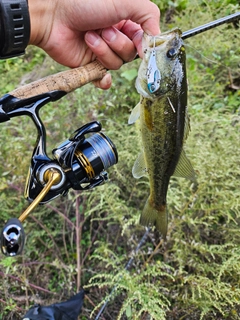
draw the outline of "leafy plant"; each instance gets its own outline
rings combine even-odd
[[[240,267],[239,236],[240,213],[239,206],[239,154],[238,150],[240,122],[239,111],[240,96],[237,87],[239,76],[239,33],[235,25],[225,25],[186,41],[187,61],[189,88],[189,111],[191,118],[191,131],[186,144],[187,153],[198,175],[198,188],[194,189],[187,180],[172,178],[168,194],[169,228],[167,242],[163,241],[154,230],[149,233],[147,241],[135,257],[133,252],[145,231],[139,224],[139,217],[148,195],[149,188],[147,179],[135,180],[131,174],[131,168],[141,148],[136,127],[127,125],[128,116],[139,99],[134,86],[134,80],[140,61],[135,61],[112,73],[114,86],[105,92],[88,85],[41,109],[41,116],[46,126],[48,154],[59,143],[69,137],[74,130],[89,121],[97,119],[102,123],[104,132],[115,142],[119,155],[119,163],[109,169],[110,182],[89,192],[70,192],[66,197],[57,199],[47,205],[38,207],[24,224],[27,238],[24,254],[16,259],[0,258],[0,313],[3,320],[17,319],[35,302],[46,305],[66,299],[82,286],[86,288],[86,296],[82,319],[91,319],[108,298],[110,303],[103,315],[103,319],[169,319],[238,319],[240,314],[239,301],[240,297],[239,274]],[[30,119],[21,116],[1,125],[0,138],[0,176],[1,226],[10,217],[18,217],[27,205],[23,198],[25,179],[36,135],[36,131]],[[163,15],[171,18],[161,24],[163,30],[178,26],[184,31],[240,9],[237,1],[196,1],[156,1],[163,9]],[[2,78],[1,91],[3,95],[19,85],[62,69],[48,58],[40,50],[29,48],[28,54],[21,58],[0,62],[0,67]],[[134,257],[132,267],[127,272],[124,267],[131,257]]]

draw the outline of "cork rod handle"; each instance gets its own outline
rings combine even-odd
[[[103,78],[107,71],[101,63],[95,60],[95,61],[88,64],[84,66],[69,70],[58,73],[38,80],[31,83],[18,88],[9,93],[11,95],[17,98],[22,99],[30,98],[37,95],[56,90],[64,91],[68,93],[90,82],[95,80],[99,80]]]

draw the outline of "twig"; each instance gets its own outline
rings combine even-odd
[[[46,293],[54,294],[55,295],[56,293],[35,285],[31,283],[27,282],[27,283],[19,278],[18,277],[6,274],[4,274],[4,273],[0,271],[0,276],[7,277],[22,283],[40,291],[42,291]]]
[[[23,309],[17,306],[13,306],[16,307],[14,308],[21,312],[24,311]],[[7,302],[0,298],[0,302],[4,303],[2,304],[7,304]]]
[[[135,257],[138,253],[141,248],[145,243],[149,234],[149,233],[151,230],[152,229],[148,227],[145,232],[143,236],[140,241],[136,247],[135,252],[134,250],[134,255],[130,258],[125,267],[124,270],[128,271],[130,268],[133,262]],[[105,309],[110,299],[114,293],[117,288],[117,284],[116,284],[111,291],[107,299],[101,308],[96,317],[95,320],[99,320]],[[122,278],[121,276],[119,280]]]
[[[62,237],[64,246],[65,252],[68,262],[69,263],[70,263],[70,259],[67,247],[66,240],[66,221],[64,220],[63,226],[63,230]]]
[[[102,220],[99,224],[99,225],[96,231],[95,231],[91,241],[91,243],[88,248],[82,260],[82,265],[84,265],[84,263],[88,256],[90,252],[91,248],[94,243],[99,232],[99,230],[102,226],[103,225],[103,221]]]
[[[155,255],[161,245],[163,244],[163,239],[161,239],[158,244],[155,248],[154,250],[149,257],[146,262],[145,261],[144,267],[149,263],[154,255],[154,253]]]
[[[38,220],[35,216],[31,215],[30,218],[36,223],[47,233],[49,237],[52,241],[56,249],[56,254],[60,261],[61,259],[62,261],[61,257],[61,253],[58,246],[57,245],[51,233],[45,225]],[[43,241],[41,242],[45,245],[47,244]],[[40,238],[39,240],[41,241],[42,239]]]
[[[75,211],[76,217],[76,248],[77,266],[77,291],[80,287],[81,277],[81,263],[80,258],[81,260],[80,253],[80,221],[79,204],[79,198],[77,195],[76,200],[76,207]]]
[[[50,204],[46,204],[45,206],[58,214],[65,220],[69,223],[69,226],[70,224],[72,228],[75,228],[74,223],[65,215],[59,210],[51,205]]]
[[[82,270],[81,261],[81,246],[82,232],[82,228],[84,220],[84,213],[83,215],[83,219],[82,216],[80,213],[79,206],[80,208],[80,196],[77,191],[75,192],[76,196],[76,238],[76,248],[77,266],[77,290],[79,290],[81,285],[81,268]]]

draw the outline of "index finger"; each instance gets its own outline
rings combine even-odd
[[[139,7],[139,2],[133,0],[132,15],[129,19],[141,25],[142,29],[147,33],[151,35],[156,35],[160,33],[160,11],[156,4],[148,0],[143,1],[139,1],[142,3]],[[136,10],[135,6],[137,6],[139,10]]]

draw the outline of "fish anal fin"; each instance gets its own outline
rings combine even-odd
[[[182,150],[178,163],[174,172],[173,175],[177,177],[181,177],[189,179],[195,182],[196,182],[196,175],[191,163],[187,157],[184,151],[185,150]]]
[[[134,178],[138,179],[146,175],[147,175],[147,171],[146,166],[144,155],[144,151],[142,151],[137,158],[134,164],[132,169],[132,173]]]
[[[132,124],[136,122],[136,121],[140,116],[140,101],[133,109],[131,112],[131,113],[128,120],[128,124]]]

